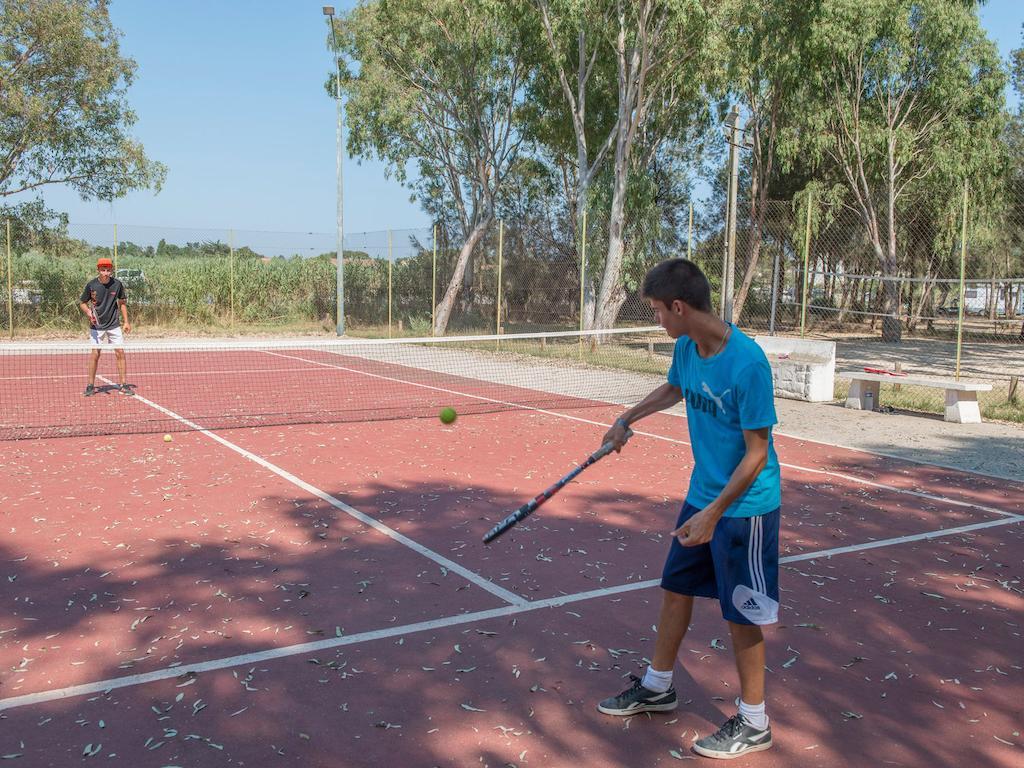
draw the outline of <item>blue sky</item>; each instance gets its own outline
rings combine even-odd
[[[251,0],[245,3],[222,0],[177,0],[170,4],[148,0],[112,0],[109,14],[122,33],[123,53],[137,61],[138,71],[128,99],[140,117],[134,131],[152,158],[162,161],[170,170],[162,193],[137,192],[113,203],[82,202],[72,191],[50,187],[43,196],[50,207],[69,212],[72,224],[83,228],[136,225],[169,228],[333,233],[335,216],[335,105],[322,86],[332,67],[326,43],[328,31],[319,0]],[[348,233],[429,226],[429,220],[399,184],[387,179],[380,163],[345,159],[345,228]],[[1024,0],[990,0],[981,12],[982,22],[1004,57],[1021,44]],[[355,5],[351,0],[334,3],[339,11]]]

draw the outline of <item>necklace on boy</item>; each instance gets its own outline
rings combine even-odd
[[[731,334],[732,326],[729,324],[726,331],[723,335],[722,339],[718,347],[715,351],[711,356],[716,356],[723,348],[727,340]]]

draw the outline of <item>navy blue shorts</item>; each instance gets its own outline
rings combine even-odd
[[[684,548],[674,536],[664,567],[661,584],[663,589],[679,594],[719,599],[724,619],[733,623],[762,625],[775,623],[778,619],[778,541],[780,509],[751,518],[722,517],[717,524],[710,543]],[[676,529],[701,509],[687,503],[681,509]]]

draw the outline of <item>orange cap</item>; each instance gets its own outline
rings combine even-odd
[[[104,257],[97,260],[97,268],[107,267],[109,268],[113,268],[113,263],[111,259]]]

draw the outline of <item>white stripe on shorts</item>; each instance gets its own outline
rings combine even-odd
[[[755,592],[767,594],[766,585],[763,570],[763,559],[762,555],[763,535],[762,516],[751,517],[751,525],[748,543],[748,566],[752,581],[751,585]]]

